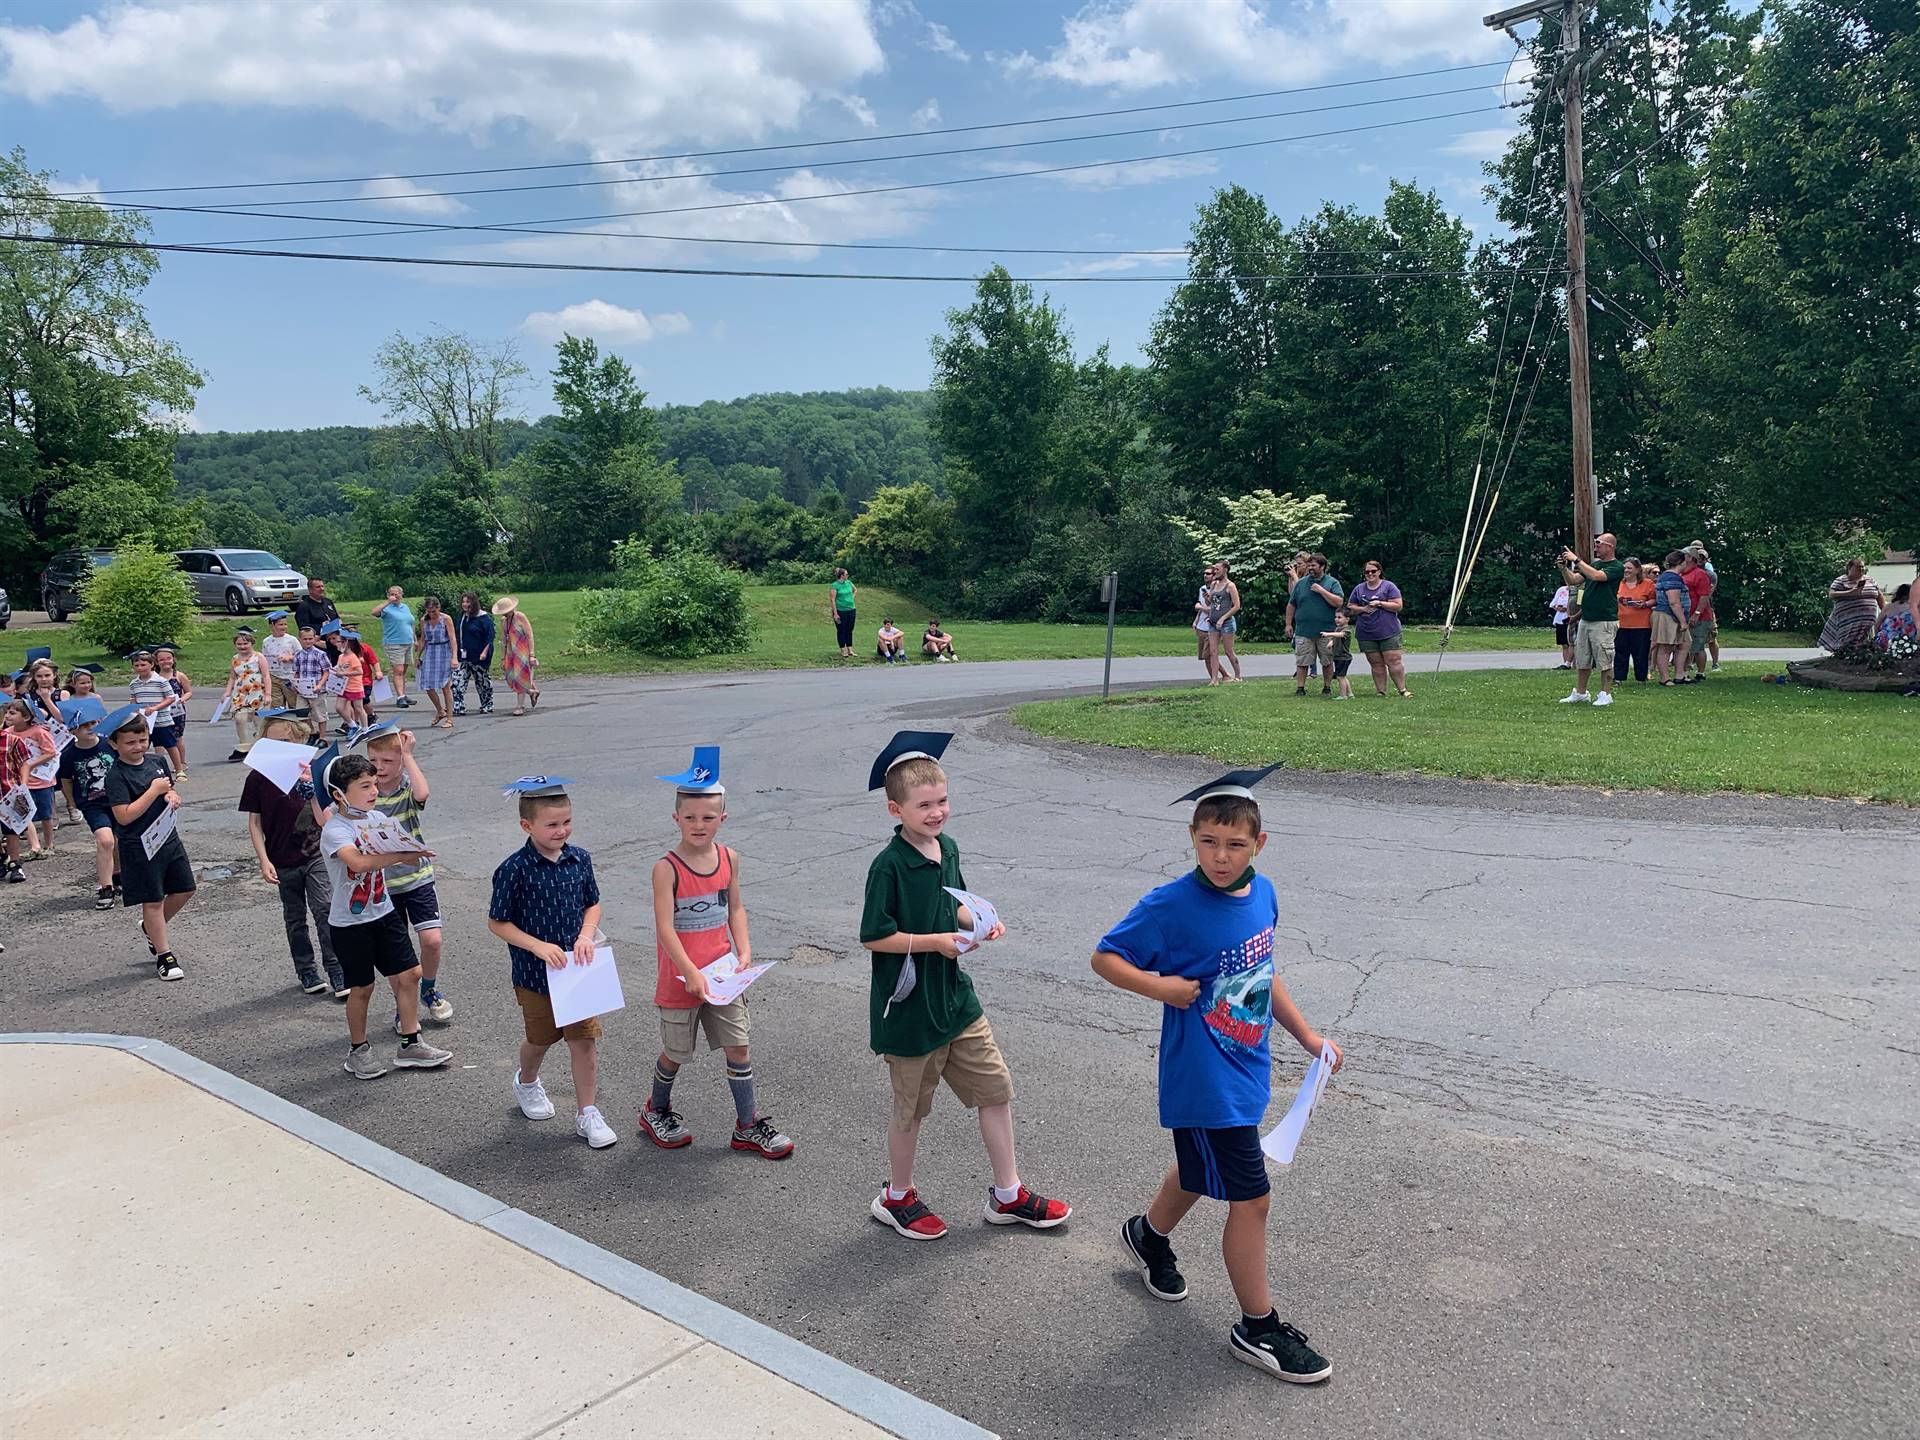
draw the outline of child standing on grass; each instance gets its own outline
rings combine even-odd
[[[869,1207],[873,1218],[911,1240],[937,1240],[947,1227],[918,1197],[911,1178],[920,1129],[942,1078],[966,1108],[976,1109],[993,1176],[983,1215],[989,1224],[1053,1228],[1069,1218],[1071,1207],[1031,1192],[1019,1179],[1013,1136],[1011,1077],[970,981],[957,962],[975,919],[947,890],[965,888],[956,844],[945,831],[949,810],[947,777],[937,762],[953,736],[944,733],[899,731],[873,764],[869,790],[885,788],[888,812],[897,822],[894,836],[869,867],[859,938],[874,958],[870,1008],[870,1046],[887,1061],[893,1104],[887,1136],[890,1179]],[[983,939],[998,940],[1005,928],[996,922]]]
[[[58,777],[66,799],[69,818],[85,824],[95,840],[96,887],[95,909],[111,910],[119,885],[113,818],[105,797],[106,777],[116,760],[110,747],[98,737],[98,724],[106,718],[105,706],[93,695],[65,701],[61,707],[63,721],[75,738],[61,753]]]
[[[1347,612],[1342,609],[1336,612],[1330,647],[1333,671],[1339,687],[1335,699],[1349,700],[1354,697],[1349,675],[1352,659],[1352,639]]]
[[[575,1133],[595,1149],[612,1146],[618,1138],[597,1107],[597,1042],[603,1032],[597,1016],[560,1026],[556,1023],[547,980],[547,970],[592,962],[601,913],[600,893],[589,853],[570,843],[572,812],[563,777],[533,776],[510,781],[504,793],[518,798],[519,824],[528,839],[494,871],[488,929],[508,945],[515,996],[523,1015],[523,1037],[514,1078],[514,1094],[522,1112],[530,1121],[552,1118],[556,1111],[539,1078],[540,1065],[551,1046],[564,1039],[567,1044],[577,1106]]]
[[[351,993],[335,953],[328,919],[332,892],[328,868],[320,856],[319,821],[311,803],[315,795],[309,774],[286,793],[260,772],[249,769],[236,808],[248,816],[248,831],[262,878],[277,888],[282,907],[284,928],[297,981],[304,994],[331,994],[336,1001],[346,1001]],[[259,713],[264,739],[297,742],[303,734],[300,711],[275,707]],[[320,965],[316,965],[314,938],[308,931],[309,911],[318,941]]]
[[[430,793],[426,776],[415,758],[416,736],[390,722],[362,738],[375,767],[378,788],[377,809],[395,821],[422,852],[420,858],[387,870],[387,889],[395,905],[418,939],[421,971],[419,1001],[421,1013],[444,1025],[453,1018],[453,1008],[438,986],[442,958],[443,923],[421,821]]]
[[[167,682],[174,695],[174,702],[166,713],[166,723],[172,728],[174,743],[166,749],[177,779],[187,779],[186,747],[187,729],[187,702],[191,699],[193,688],[190,679],[178,669],[175,649],[169,645],[161,645],[154,648],[154,669],[157,676]]]
[[[716,841],[726,817],[725,790],[719,779],[719,747],[696,746],[691,767],[682,774],[656,777],[676,785],[673,817],[681,838],[652,869],[652,884],[658,967],[655,999],[664,1043],[653,1077],[651,1098],[638,1117],[642,1129],[659,1147],[673,1149],[692,1144],[693,1136],[671,1105],[671,1090],[679,1069],[694,1057],[700,1032],[705,1031],[709,1049],[722,1048],[737,1115],[730,1148],[781,1161],[793,1153],[793,1142],[757,1111],[749,1046],[749,1014],[744,994],[726,1004],[710,1003],[703,968],[731,952],[742,969],[751,964],[751,945],[736,853]]]
[[[346,1015],[350,1048],[343,1069],[357,1080],[372,1080],[395,1068],[441,1068],[452,1058],[451,1052],[434,1046],[421,1036],[418,1019],[419,969],[405,922],[385,889],[386,870],[431,855],[423,850],[375,850],[374,830],[386,824],[377,811],[378,788],[373,761],[362,755],[340,755],[337,745],[312,766],[316,791],[327,795],[330,807],[321,809],[318,797],[312,802],[321,825],[321,850],[327,864],[331,892],[328,917],[335,955],[348,988]],[[366,1029],[375,977],[385,976],[394,993],[400,1042],[390,1061],[372,1051]]]
[[[255,739],[255,718],[259,710],[266,707],[270,691],[269,676],[264,658],[255,651],[253,630],[244,626],[235,631],[235,653],[230,664],[230,674],[221,702],[228,705],[236,736],[235,747],[228,757],[229,763],[243,760]]]
[[[144,711],[136,704],[115,712],[100,723],[117,758],[107,773],[104,796],[112,819],[120,861],[123,905],[141,908],[141,931],[161,981],[178,981],[184,975],[170,947],[169,924],[196,892],[195,876],[181,837],[171,827],[179,802],[168,761],[155,750]],[[149,852],[144,837],[163,824],[171,832]]]
[[[1167,1237],[1203,1194],[1229,1204],[1222,1253],[1243,1315],[1228,1336],[1235,1357],[1285,1381],[1310,1384],[1328,1378],[1332,1368],[1297,1329],[1279,1320],[1269,1283],[1266,1234],[1271,1192],[1258,1129],[1271,1098],[1270,1028],[1276,1019],[1312,1056],[1327,1052],[1336,1071],[1342,1059],[1339,1049],[1310,1027],[1279,981],[1272,964],[1277,892],[1252,866],[1267,839],[1251,787],[1279,766],[1231,773],[1180,798],[1196,802],[1189,833],[1199,863],[1191,873],[1150,892],[1099,943],[1091,966],[1107,982],[1163,1004],[1159,1065],[1159,1121],[1172,1132],[1175,1157],[1147,1211],[1124,1222],[1122,1238],[1155,1298],[1180,1302],[1188,1292]]]

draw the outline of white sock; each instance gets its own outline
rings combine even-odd
[[[1013,1187],[1003,1188],[997,1185],[991,1187],[995,1200],[1003,1204],[1009,1204],[1018,1198],[1020,1187],[1017,1179]]]
[[[890,1182],[886,1188],[886,1193],[888,1198],[896,1202],[904,1200],[908,1192],[906,1190],[896,1189]]]
[[[1159,1232],[1157,1228],[1152,1226],[1150,1219],[1143,1215],[1143,1223],[1150,1232],[1156,1236],[1163,1239],[1167,1238],[1167,1233]]]

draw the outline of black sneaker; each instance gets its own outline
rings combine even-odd
[[[176,981],[182,979],[185,974],[170,951],[155,957],[156,977],[162,981]]]
[[[319,995],[328,993],[331,987],[329,981],[317,974],[311,974],[300,977],[299,986],[302,992],[309,995]]]
[[[1187,1285],[1177,1266],[1177,1259],[1167,1238],[1153,1232],[1142,1215],[1137,1215],[1124,1222],[1122,1229],[1123,1242],[1142,1270],[1145,1287],[1154,1297],[1171,1302],[1183,1301],[1188,1295]]]
[[[24,883],[27,877],[21,865],[14,862],[8,862],[5,868],[5,878],[7,883]]]
[[[1303,696],[1306,694],[1306,690],[1304,686],[1296,686],[1293,693],[1297,696]]]
[[[1303,1334],[1289,1324],[1281,1323],[1276,1330],[1251,1334],[1243,1321],[1235,1324],[1230,1333],[1230,1347],[1237,1358],[1283,1381],[1298,1384],[1312,1384],[1325,1381],[1331,1374],[1331,1363],[1311,1348]]]
[[[95,910],[111,910],[115,904],[115,890],[112,885],[97,887],[94,905]]]

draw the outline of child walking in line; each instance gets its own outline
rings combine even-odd
[[[57,775],[67,803],[69,819],[85,824],[95,841],[96,887],[95,909],[104,910],[113,908],[120,881],[112,815],[105,798],[105,781],[115,759],[111,747],[99,738],[98,726],[106,717],[105,707],[97,697],[89,695],[62,702],[62,720],[74,735],[73,741],[62,751]]]
[[[1171,1131],[1175,1157],[1147,1210],[1125,1222],[1121,1237],[1154,1298],[1181,1302],[1188,1293],[1168,1237],[1202,1195],[1228,1203],[1222,1254],[1243,1315],[1228,1334],[1233,1356],[1276,1378],[1303,1385],[1328,1379],[1332,1368],[1301,1332],[1278,1318],[1269,1282],[1266,1233],[1271,1191],[1258,1129],[1271,1097],[1270,1027],[1277,1021],[1311,1055],[1329,1054],[1333,1070],[1341,1066],[1341,1051],[1309,1026],[1274,972],[1273,945],[1278,903],[1274,887],[1252,867],[1267,838],[1252,788],[1279,766],[1227,775],[1180,798],[1195,803],[1189,834],[1198,862],[1193,872],[1150,892],[1099,943],[1091,966],[1107,982],[1163,1005],[1159,1063],[1159,1122]]]
[[[33,727],[35,713],[30,703],[22,698],[7,700],[0,710],[0,797],[16,789],[27,787],[28,771],[38,752],[22,732]],[[21,864],[23,834],[27,843],[27,859],[40,859],[41,844],[38,826],[33,811],[25,815],[23,829],[18,832],[9,825],[4,827],[5,876],[8,883],[21,883],[27,879]]]
[[[171,728],[174,743],[166,748],[177,779],[187,779],[186,747],[187,733],[187,703],[194,692],[190,678],[178,669],[175,649],[169,645],[161,645],[154,648],[154,669],[157,676],[167,682],[174,694],[174,702],[166,712],[165,721]]]
[[[75,667],[69,672],[65,687],[71,700],[97,696],[97,676],[103,672],[103,667],[93,662]],[[106,702],[102,699],[103,707]]]
[[[298,986],[307,995],[331,994],[335,1001],[345,1002],[351,992],[334,950],[328,918],[332,893],[328,867],[321,858],[319,824],[309,766],[307,774],[285,793],[259,771],[249,770],[236,807],[248,816],[248,830],[262,878],[277,888],[282,907],[284,927]],[[304,735],[300,711],[276,707],[259,712],[263,738],[295,743]],[[314,962],[317,937],[320,963]],[[310,911],[314,934],[307,928]]]
[[[117,757],[105,780],[105,798],[112,820],[120,860],[123,905],[141,908],[140,929],[161,981],[178,981],[184,974],[170,947],[169,925],[195,893],[196,881],[184,844],[173,823],[179,801],[167,759],[154,748],[145,711],[137,704],[124,707],[100,722]],[[148,847],[149,832],[165,837]]]
[[[719,778],[719,746],[699,746],[687,771],[658,778],[676,785],[673,817],[681,838],[652,869],[652,884],[658,967],[655,998],[664,1043],[653,1077],[651,1098],[638,1117],[642,1129],[659,1147],[673,1149],[692,1144],[693,1136],[671,1104],[671,1089],[680,1068],[693,1058],[702,1031],[710,1049],[722,1049],[737,1116],[730,1148],[775,1160],[788,1159],[795,1147],[757,1110],[749,1044],[749,1013],[744,993],[725,1005],[711,1001],[702,969],[731,952],[742,970],[751,964],[751,945],[736,853],[716,841],[726,815],[725,789]]]
[[[230,664],[230,674],[221,702],[226,705],[235,730],[235,747],[228,757],[229,762],[241,761],[251,748],[255,737],[255,718],[259,710],[266,707],[270,692],[269,676],[265,660],[254,648],[254,636],[250,627],[242,626],[235,633],[235,653]]]
[[[560,1026],[556,1023],[547,978],[548,970],[592,961],[601,912],[600,894],[589,853],[571,843],[572,811],[564,777],[532,776],[510,781],[504,793],[518,798],[519,824],[528,839],[495,870],[487,926],[508,945],[515,996],[522,1013],[524,1037],[514,1078],[515,1099],[529,1120],[551,1119],[556,1111],[539,1078],[541,1064],[552,1045],[565,1039],[577,1103],[575,1133],[595,1150],[613,1145],[618,1138],[597,1107],[597,1042],[603,1032],[597,1016]]]
[[[267,614],[269,633],[261,643],[260,649],[268,668],[270,689],[269,704],[272,709],[292,710],[301,708],[305,702],[297,693],[294,660],[301,648],[301,642],[297,635],[289,633],[291,613],[281,608]]]
[[[33,819],[29,832],[32,842],[31,859],[50,858],[54,855],[55,817],[54,799],[58,792],[56,747],[51,733],[41,721],[41,712],[31,699],[23,698],[9,703],[4,711],[9,744],[18,743],[26,752],[15,768],[17,782],[25,785],[32,801]]]
[[[299,635],[299,648],[293,660],[296,705],[304,704],[307,708],[312,744],[323,747],[327,742],[326,699],[325,687],[331,673],[331,661],[315,630],[309,626],[302,626]]]
[[[421,819],[430,796],[429,784],[415,756],[416,735],[389,722],[361,737],[376,768],[379,810],[400,825],[406,837],[420,847],[422,858],[387,870],[387,891],[418,940],[420,959],[420,1013],[444,1025],[453,1018],[453,1008],[438,987],[442,960],[443,923]]]
[[[870,1019],[870,1044],[887,1062],[893,1095],[887,1139],[890,1178],[869,1208],[874,1219],[910,1240],[937,1240],[948,1228],[918,1197],[911,1178],[920,1130],[942,1079],[966,1108],[975,1109],[993,1175],[983,1212],[988,1224],[1053,1228],[1068,1219],[1072,1207],[1037,1194],[1021,1183],[1015,1156],[1011,1076],[959,957],[971,945],[975,918],[948,890],[965,890],[956,844],[945,829],[949,814],[948,780],[938,762],[953,736],[947,733],[899,731],[872,765],[869,790],[885,788],[888,812],[897,822],[893,839],[877,854],[868,871],[859,940],[873,955]],[[1005,933],[997,921],[981,938],[993,942]]]
[[[342,685],[337,700],[337,711],[347,732],[368,725],[366,705],[366,669],[357,647],[352,642],[359,637],[343,630],[339,635],[340,650],[332,670],[333,677]]]

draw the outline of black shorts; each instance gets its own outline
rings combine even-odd
[[[95,832],[104,828],[110,831],[114,828],[111,813],[103,801],[98,803],[83,800],[79,806],[85,824],[88,829]]]
[[[421,931],[441,929],[443,923],[434,883],[430,880],[404,891],[388,890],[396,909],[415,930]]]
[[[397,909],[379,919],[355,924],[330,926],[334,951],[348,987],[354,989],[373,986],[377,975],[394,977],[418,967],[404,915]]]
[[[156,724],[151,734],[151,745],[154,750],[169,750],[180,744],[180,736],[176,727],[170,723],[162,722]]]
[[[1186,1191],[1229,1202],[1253,1200],[1269,1194],[1271,1188],[1257,1127],[1251,1126],[1210,1129],[1176,1128],[1173,1133],[1180,1185]]]
[[[147,857],[138,837],[120,837],[121,882],[123,889],[123,905],[130,906],[162,902],[168,895],[193,893],[197,887],[191,864],[181,840],[176,834],[166,842],[151,860]]]
[[[1554,621],[1553,630],[1557,644],[1565,646],[1571,643],[1569,636],[1568,625],[1566,621]]]

